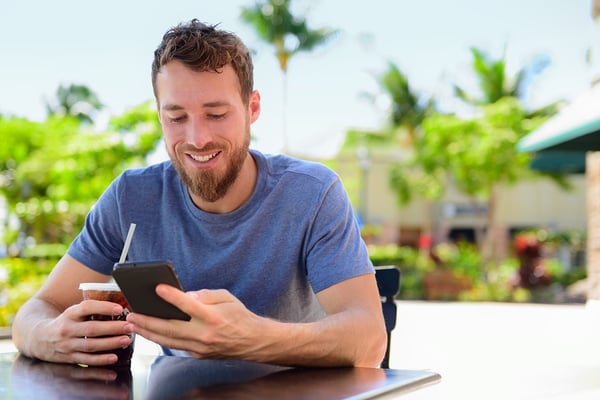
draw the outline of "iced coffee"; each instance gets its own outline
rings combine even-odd
[[[83,300],[98,300],[116,303],[122,306],[124,310],[122,314],[114,316],[108,315],[90,315],[88,319],[93,320],[107,321],[112,320],[125,320],[127,315],[130,311],[130,307],[119,287],[115,282],[109,283],[81,283],[79,288],[83,291]],[[100,353],[115,353],[118,357],[118,362],[110,366],[129,366],[133,352],[135,335],[130,333],[131,341],[129,345],[123,348],[99,352]]]

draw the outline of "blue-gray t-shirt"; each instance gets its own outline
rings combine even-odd
[[[110,185],[87,216],[84,228],[71,245],[67,254],[94,270],[109,275],[122,250],[130,223],[137,224],[128,255],[129,261],[171,260],[185,290],[214,289],[227,289],[250,310],[259,315],[284,321],[313,321],[324,315],[314,294],[339,282],[363,274],[374,272],[346,193],[338,176],[325,166],[280,155],[269,156],[250,150],[258,168],[258,176],[255,189],[249,200],[235,211],[225,214],[211,214],[198,209],[191,200],[186,187],[169,161],[141,169],[127,170]]]

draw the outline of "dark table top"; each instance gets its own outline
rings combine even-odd
[[[131,368],[115,369],[49,363],[31,359],[15,353],[0,353],[0,398],[15,399],[155,399],[159,400],[174,399],[309,399],[372,399],[381,396],[400,395],[440,381],[440,377],[436,372],[371,368],[293,368],[244,361],[224,360],[202,360],[170,356],[134,355]]]

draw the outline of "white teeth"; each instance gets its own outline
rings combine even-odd
[[[194,155],[190,154],[191,157],[195,160],[201,162],[206,162],[210,160],[215,157],[218,153],[219,152],[215,152],[215,153],[209,155],[203,156]]]

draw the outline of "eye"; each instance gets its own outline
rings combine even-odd
[[[186,117],[187,116],[179,116],[175,117],[168,117],[168,121],[171,123],[179,123],[185,121]]]
[[[215,120],[220,120],[225,118],[226,114],[227,113],[223,113],[219,114],[207,114],[208,119]]]

